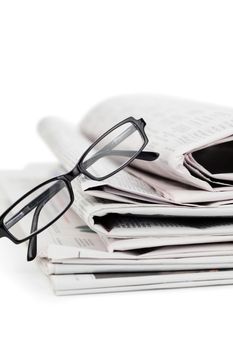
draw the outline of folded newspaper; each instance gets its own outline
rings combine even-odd
[[[24,170],[1,174],[1,184],[10,202],[39,182],[74,166],[83,152],[98,136],[117,122],[129,116],[143,117],[147,123],[146,130],[149,139],[148,150],[160,153],[159,159],[153,162],[134,161],[133,165],[108,179],[100,182],[81,177],[72,182],[75,195],[75,201],[71,210],[45,233],[41,234],[39,240],[39,264],[50,279],[57,295],[171,288],[226,284],[233,284],[233,166],[231,162],[233,155],[233,109],[172,98],[142,95],[117,97],[104,102],[89,112],[78,127],[72,124],[57,118],[44,118],[39,125],[39,132],[59,161],[59,166],[32,165]]]
[[[231,157],[233,130],[233,110],[209,105],[169,98],[150,96],[126,96],[111,99],[94,108],[84,119],[78,127],[56,118],[45,118],[39,125],[39,132],[64,168],[69,171],[76,163],[79,157],[97,136],[120,120],[128,116],[142,117],[147,121],[146,131],[150,140],[148,150],[160,153],[159,159],[153,162],[134,161],[134,165],[102,182],[82,178],[73,182],[76,198],[73,208],[87,225],[99,235],[109,251],[143,248],[172,245],[223,242],[231,240],[233,235],[233,188],[232,184],[233,174],[233,166],[230,161]]]
[[[146,249],[139,249],[109,252],[99,235],[88,227],[73,210],[69,210],[66,214],[44,233],[40,235],[38,242],[38,256],[37,261],[41,269],[49,278],[56,295],[64,295],[129,291],[192,287],[216,285],[225,285],[233,283],[233,243],[229,242],[218,244],[203,244],[163,246]],[[2,210],[13,201],[16,197],[30,188],[59,172],[58,167],[54,165],[32,164],[21,171],[9,171],[0,173]],[[20,228],[24,231],[24,225]]]

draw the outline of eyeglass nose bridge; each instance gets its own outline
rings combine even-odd
[[[70,182],[71,181],[76,177],[81,174],[81,170],[78,163],[71,171],[64,175],[64,176],[66,179],[67,180]]]

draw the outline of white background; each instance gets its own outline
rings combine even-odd
[[[174,95],[233,106],[233,51],[232,47],[233,23],[232,17],[233,7],[232,1],[180,0],[142,1],[119,0],[77,1],[22,1],[0,0],[0,169],[22,167],[26,162],[52,160],[52,156],[36,134],[36,123],[42,116],[55,115],[78,122],[87,110],[102,99],[117,94],[136,92],[150,92]],[[53,295],[47,280],[39,273],[35,265],[25,262],[25,247],[13,246],[3,238],[0,245],[0,348],[5,350],[18,348],[31,349],[166,349],[232,349],[233,287],[224,287],[93,296],[57,297]]]

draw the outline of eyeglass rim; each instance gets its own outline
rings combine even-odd
[[[148,143],[148,139],[144,130],[146,123],[143,118],[139,119],[136,119],[132,116],[125,119],[118,123],[108,130],[93,142],[91,146],[85,151],[79,160],[76,166],[80,169],[81,173],[85,175],[89,178],[96,181],[101,181],[106,179],[109,177],[114,175],[129,165],[142,151],[146,146]],[[132,123],[136,128],[139,132],[142,137],[143,141],[143,143],[140,149],[126,162],[121,166],[112,172],[106,175],[101,177],[95,176],[87,171],[83,166],[83,161],[87,155],[99,142],[116,129],[127,123]]]
[[[41,183],[27,192],[22,196],[7,209],[1,216],[0,221],[0,225],[2,228],[4,232],[3,236],[8,238],[16,244],[19,244],[24,242],[37,235],[46,229],[50,226],[62,216],[70,207],[73,204],[74,200],[74,195],[71,183],[70,182],[66,177],[66,174],[58,176],[57,176],[47,180]],[[51,182],[60,181],[58,180],[62,180],[65,184],[68,191],[70,197],[70,201],[69,203],[62,212],[58,215],[46,225],[39,229],[34,233],[29,235],[26,237],[22,239],[17,239],[9,230],[5,225],[4,220],[7,215],[11,210],[15,207],[27,197],[29,196],[40,188],[50,183]]]

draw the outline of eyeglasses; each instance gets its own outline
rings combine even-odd
[[[115,174],[130,164],[135,159],[139,159],[148,161],[152,161],[158,158],[159,154],[152,152],[142,152],[148,142],[144,129],[146,124],[143,119],[136,120],[135,118],[131,117],[122,121],[106,132],[100,137],[86,150],[72,170],[67,173],[48,180],[35,187],[20,198],[3,213],[0,218],[0,237],[6,237],[16,244],[29,240],[27,259],[29,261],[33,260],[36,256],[37,252],[37,235],[46,229],[61,217],[71,206],[74,200],[74,195],[71,183],[75,178],[82,174],[91,179],[99,181],[103,180]]]

